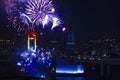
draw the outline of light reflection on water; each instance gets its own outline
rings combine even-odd
[[[56,77],[56,80],[84,80],[84,77]]]

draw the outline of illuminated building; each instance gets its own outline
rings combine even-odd
[[[73,32],[72,32],[68,34],[68,38],[67,47],[68,50],[74,50],[75,45],[74,34]]]

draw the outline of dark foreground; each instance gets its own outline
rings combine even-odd
[[[17,68],[13,66],[2,64],[0,66],[0,80],[120,80],[120,65],[112,65],[110,70],[110,74],[108,76],[106,70],[104,72],[103,76],[101,76],[101,72],[99,71],[101,71],[99,65],[100,64],[92,64],[86,63],[88,64],[84,65],[85,69],[85,73],[82,75],[72,76],[71,74],[70,76],[65,74],[63,75],[49,74],[49,76],[47,78],[43,79],[37,78],[39,77],[29,76],[25,76],[27,75],[23,76],[18,75],[21,74],[18,70],[17,72]]]

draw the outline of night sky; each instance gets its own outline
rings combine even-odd
[[[64,19],[62,20],[65,20],[65,24],[70,27],[71,30],[75,32],[77,37],[82,38],[90,37],[99,35],[110,34],[120,34],[120,26],[119,28],[120,24],[119,25],[120,21],[120,10],[119,10],[120,8],[119,1],[113,0],[59,0],[58,3],[58,5],[59,3],[61,8],[59,10],[62,12],[61,15]]]
[[[56,12],[61,19],[64,25],[67,29],[67,31],[71,31],[75,32],[75,37],[76,35],[77,39],[83,39],[89,37],[100,35],[109,34],[120,34],[120,9],[119,0],[118,1],[116,0],[54,0],[54,5],[56,9]],[[5,31],[6,29],[3,29],[3,26],[5,26],[6,22],[5,23],[6,19],[4,7],[4,4],[2,4],[2,0],[0,0],[0,32],[0,36],[4,36],[5,35],[1,35],[3,33],[9,34],[9,32],[10,32],[8,28],[7,30],[9,31]]]

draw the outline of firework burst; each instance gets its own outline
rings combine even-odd
[[[6,0],[6,5],[7,5],[6,9],[8,16],[8,20],[13,23],[14,28],[16,28],[18,32],[25,31],[33,31],[35,30],[35,26],[36,26],[42,25],[43,29],[47,23],[52,22],[53,26],[52,24],[51,30],[52,29],[58,25],[60,24],[60,20],[58,18],[54,17],[54,14],[55,10],[52,3],[52,0],[51,1],[49,0]]]

